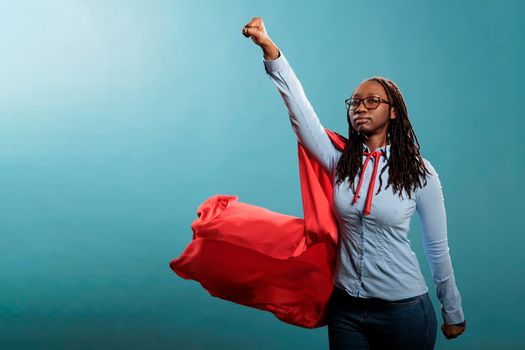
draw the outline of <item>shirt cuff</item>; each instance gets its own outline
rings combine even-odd
[[[273,60],[267,60],[263,58],[263,62],[265,67],[266,72],[268,73],[280,71],[284,71],[288,65],[288,62],[280,50],[279,52],[279,57]]]
[[[461,306],[461,296],[459,292],[455,283],[454,274],[450,278],[437,284],[437,296],[441,303],[441,310],[442,318],[445,324],[450,325],[459,323],[465,320],[462,307]]]
[[[460,310],[453,312],[446,312],[442,310],[441,312],[444,323],[448,325],[456,325],[463,322],[465,320],[463,312],[460,308]]]

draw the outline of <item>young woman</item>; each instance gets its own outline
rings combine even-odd
[[[349,129],[348,142],[342,152],[334,147],[303,91],[301,84],[283,54],[268,36],[261,18],[255,16],[242,30],[244,36],[248,37],[263,50],[265,70],[279,91],[288,110],[293,129],[299,141],[316,159],[330,175],[334,185],[333,205],[339,228],[339,239],[334,286],[327,313],[329,343],[331,349],[432,349],[435,343],[437,326],[435,313],[428,295],[428,290],[408,237],[411,216],[417,211],[422,223],[422,240],[440,301],[443,322],[441,329],[447,339],[455,338],[466,329],[459,291],[456,286],[448,246],[444,203],[438,175],[430,163],[420,155],[419,144],[410,122],[402,94],[396,85],[388,79],[376,77],[363,81],[346,101]]]

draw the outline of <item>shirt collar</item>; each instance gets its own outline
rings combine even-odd
[[[390,151],[391,145],[389,144],[386,145],[380,148],[376,149],[376,151],[380,152],[382,151],[385,155],[387,159],[388,159],[390,155]],[[368,147],[364,144],[362,144],[362,148],[363,152],[371,153]]]

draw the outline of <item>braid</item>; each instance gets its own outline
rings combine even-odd
[[[424,164],[420,151],[420,145],[408,117],[408,112],[401,92],[395,83],[390,80],[380,77],[372,77],[366,81],[376,81],[382,85],[396,113],[396,118],[388,121],[387,137],[390,143],[390,155],[380,173],[380,183],[376,194],[380,192],[382,187],[382,174],[388,166],[388,183],[385,189],[392,185],[393,193],[399,193],[402,198],[405,191],[410,199],[413,191],[426,185],[425,173],[429,173]],[[349,131],[349,140],[344,149],[336,168],[337,184],[342,182],[348,176],[351,190],[355,193],[354,179],[362,167],[362,144],[364,140],[363,136],[353,129],[347,112]]]

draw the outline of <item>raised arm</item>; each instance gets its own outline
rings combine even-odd
[[[243,29],[243,33],[246,37],[250,37],[254,43],[262,48],[264,56],[264,65],[267,73],[276,86],[286,105],[292,126],[298,140],[317,160],[330,174],[340,156],[340,152],[333,145],[320,122],[315,112],[307,98],[301,85],[297,77],[282,53],[269,37],[264,26],[263,20],[259,17],[254,17]]]
[[[465,328],[464,322],[464,316],[461,304],[461,297],[456,285],[449,249],[447,232],[446,215],[442,190],[438,175],[435,170],[429,162],[425,160],[425,165],[432,175],[427,175],[427,185],[418,191],[416,195],[417,205],[417,211],[419,215],[422,227],[422,240],[425,252],[431,269],[432,277],[437,289],[437,295],[442,305],[441,312],[444,323],[442,326],[442,331],[447,338],[454,338],[463,332]]]

